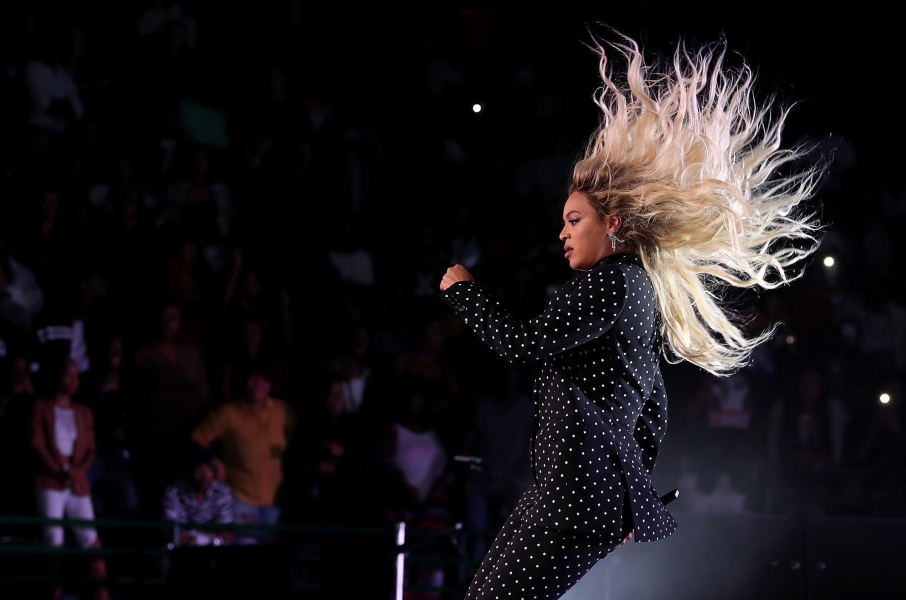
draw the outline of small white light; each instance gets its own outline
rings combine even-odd
[[[481,112],[482,108],[482,106],[481,105],[476,103],[477,104],[473,104],[472,109],[474,113],[478,113]]]
[[[885,404],[889,403],[891,398],[889,394],[885,393],[882,393],[879,398],[879,399],[881,403]]]
[[[834,257],[830,256],[828,256],[824,258],[823,263],[825,267],[830,267],[834,266],[835,262],[835,261]]]
[[[785,340],[788,345],[790,345],[794,344],[796,340],[794,335],[788,335]]]

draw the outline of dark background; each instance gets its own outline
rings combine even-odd
[[[299,413],[299,427],[284,462],[284,522],[450,524],[495,529],[511,504],[514,489],[478,480],[450,457],[487,451],[490,431],[478,408],[490,398],[524,406],[531,389],[531,368],[511,368],[472,338],[436,298],[437,284],[451,262],[463,262],[519,315],[539,311],[553,287],[569,277],[557,237],[569,170],[598,121],[592,95],[598,84],[596,56],[586,46],[592,30],[608,37],[604,23],[642,42],[649,56],[670,55],[681,37],[692,44],[726,38],[732,65],[744,59],[758,71],[761,100],[792,108],[784,141],[816,145],[812,158],[831,162],[817,199],[826,228],[822,247],[794,285],[739,301],[755,328],[777,325],[778,334],[735,379],[716,380],[690,365],[665,366],[672,422],[654,480],[660,488],[684,487],[676,510],[712,514],[814,514],[891,517],[906,516],[906,444],[901,393],[906,366],[906,301],[902,260],[906,189],[901,178],[904,85],[899,22],[881,4],[861,3],[841,12],[791,3],[754,6],[722,3],[604,3],[594,6],[431,3],[404,9],[342,2],[159,2],[3,3],[0,20],[0,254],[8,287],[12,260],[32,271],[44,303],[30,303],[4,288],[1,370],[3,468],[20,497],[2,508],[9,514],[32,514],[29,461],[10,461],[29,452],[22,434],[31,396],[14,391],[24,363],[35,382],[54,352],[38,335],[45,327],[82,322],[87,350],[80,400],[96,410],[96,434],[112,452],[129,451],[128,478],[141,501],[124,509],[121,496],[100,484],[95,491],[98,516],[159,517],[159,484],[180,471],[179,459],[162,471],[147,471],[149,392],[135,373],[133,356],[156,339],[161,308],[175,305],[183,315],[179,341],[200,351],[207,391],[179,414],[183,428],[170,432],[180,445],[205,411],[233,398],[239,375],[262,365],[279,374],[277,394]],[[428,500],[412,503],[394,465],[395,428],[409,419],[434,432],[448,461]],[[28,69],[38,63],[68,72],[76,91],[41,109]],[[327,398],[354,379],[365,387],[347,415],[328,415]],[[719,426],[721,410],[742,410],[744,425]],[[114,372],[122,384],[112,401],[101,390]],[[326,442],[345,445],[345,458],[323,456]],[[525,463],[507,466],[518,485],[525,482]]]

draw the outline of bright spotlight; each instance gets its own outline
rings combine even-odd
[[[482,108],[483,107],[479,104],[477,103],[472,105],[472,110],[474,113],[478,113],[481,112]]]
[[[830,267],[834,266],[835,262],[835,261],[834,257],[830,256],[828,256],[823,259],[823,263],[825,267]]]
[[[885,404],[889,403],[891,399],[890,395],[886,393],[882,393],[879,398],[880,402],[884,404]]]

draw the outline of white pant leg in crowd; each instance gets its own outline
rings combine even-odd
[[[86,496],[76,496],[68,489],[62,490],[44,489],[38,488],[36,492],[38,509],[40,515],[47,518],[59,519],[64,517],[72,519],[94,520],[94,512],[90,495]],[[73,532],[80,547],[87,548],[93,546],[98,538],[96,529],[92,527],[74,527]],[[52,546],[62,546],[64,542],[64,534],[62,526],[46,526],[44,530],[45,543]]]

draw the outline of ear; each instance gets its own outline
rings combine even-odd
[[[608,233],[615,233],[620,229],[621,222],[619,217],[614,215],[608,215],[605,220],[606,228],[607,226]]]

